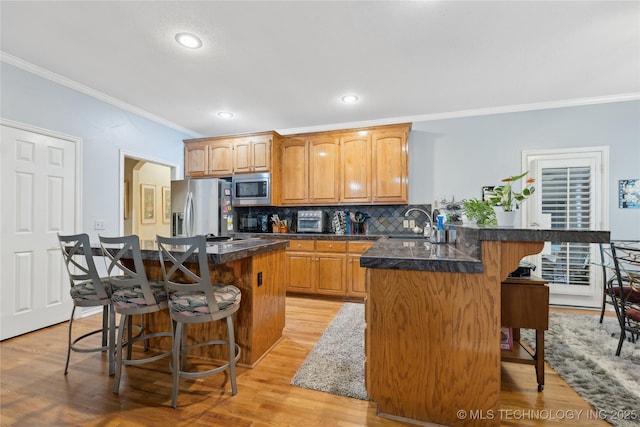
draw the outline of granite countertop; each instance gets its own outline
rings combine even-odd
[[[361,256],[360,263],[361,267],[372,268],[450,272],[479,273],[483,271],[483,267],[481,255],[481,244],[483,240],[494,241],[545,242],[549,241],[594,243],[609,242],[610,238],[610,231],[574,230],[554,230],[534,228],[504,228],[485,226],[456,226],[458,237],[456,243],[433,244],[424,239],[417,239],[413,237],[401,238],[396,236],[380,238],[372,247]]]
[[[240,238],[242,239],[207,243],[207,257],[210,264],[221,264],[276,250],[285,249],[288,245],[288,241],[282,240],[251,238]],[[154,260],[159,261],[158,248],[154,240],[145,240],[141,242],[141,250],[143,260]],[[92,251],[94,255],[103,256],[102,251],[99,245],[92,245]],[[171,252],[184,252],[184,246],[175,246],[171,248]],[[193,261],[196,261],[195,256]]]
[[[378,234],[355,234],[339,235],[332,233],[247,233],[237,232],[232,235],[243,237],[252,237],[265,239],[284,240],[325,240],[364,241],[362,240],[375,241],[386,235]]]
[[[434,244],[425,239],[410,237],[382,237],[368,250],[360,257],[360,267],[391,269],[454,272],[479,273],[483,272],[483,266],[479,253],[477,243],[472,245],[443,243]]]

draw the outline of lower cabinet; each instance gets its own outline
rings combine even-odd
[[[285,270],[285,279],[288,292],[343,297],[364,298],[366,294],[364,275],[365,269],[360,267],[359,263],[360,255],[374,243],[369,241],[352,242],[329,240],[292,240],[286,253]]]
[[[351,297],[362,298],[366,297],[365,275],[366,269],[361,267],[360,266],[360,256],[373,245],[373,242],[367,241],[348,241],[347,266],[347,296]]]

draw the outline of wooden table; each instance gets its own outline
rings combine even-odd
[[[501,361],[506,362],[530,364],[535,366],[536,375],[539,391],[544,390],[544,331],[548,329],[549,309],[549,289],[546,285],[548,282],[540,278],[533,277],[513,278],[509,277],[501,283],[501,323],[503,327],[511,327],[513,332],[513,350],[501,350]],[[531,349],[527,344],[521,341],[520,328],[535,329],[535,349]]]

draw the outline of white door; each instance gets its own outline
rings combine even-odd
[[[606,229],[605,220],[608,214],[607,206],[603,201],[608,200],[604,176],[608,151],[604,148],[600,150],[592,150],[554,151],[527,156],[527,166],[531,176],[536,180],[536,193],[526,204],[525,218],[528,224],[534,225],[538,224],[546,228],[570,230]],[[545,249],[540,254],[529,259],[537,265],[535,274],[549,280],[550,304],[597,308],[601,306],[603,287],[600,269],[596,264],[599,260],[599,248],[596,243],[558,242],[546,242]]]
[[[38,133],[3,124],[1,130],[0,173],[2,206],[0,210],[1,235],[0,246],[1,312],[0,339],[5,339],[68,320],[72,309],[68,278],[58,246],[57,233],[76,233],[77,203],[79,199],[77,188],[77,151],[79,142]]]

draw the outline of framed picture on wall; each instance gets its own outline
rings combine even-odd
[[[162,186],[162,198],[163,214],[162,223],[169,223],[171,218],[171,189],[167,186]]]
[[[141,184],[141,223],[146,224],[156,223],[156,186],[149,184]]]
[[[640,208],[640,179],[625,179],[623,180],[619,180],[619,208]]]

